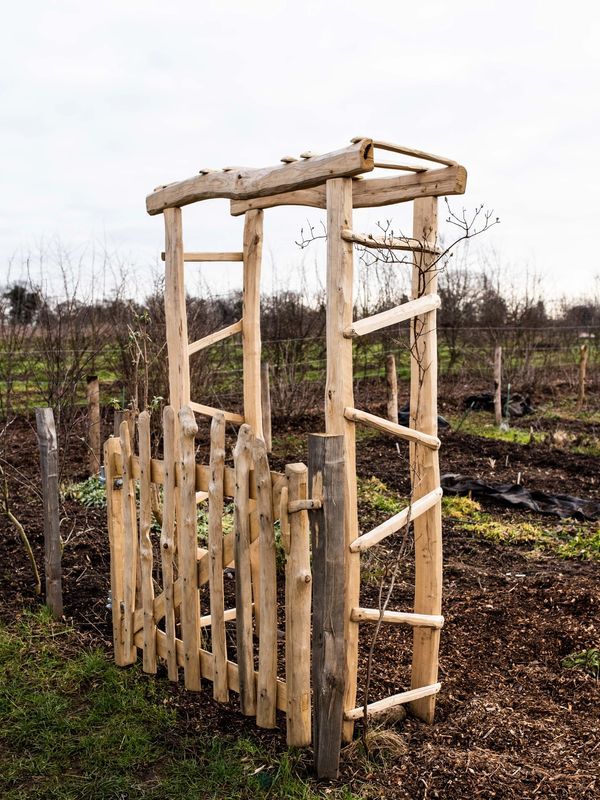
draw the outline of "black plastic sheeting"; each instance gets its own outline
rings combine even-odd
[[[508,399],[508,410],[510,417],[521,417],[535,412],[529,397],[515,393],[510,395],[510,399],[506,394],[502,394],[501,405],[504,414],[506,412]],[[470,395],[464,399],[464,408],[471,410],[481,410],[494,412],[494,394],[485,392],[480,394]]]
[[[515,484],[493,484],[458,474],[446,474],[441,477],[441,485],[445,494],[465,496],[469,495],[476,500],[482,499],[491,501],[511,508],[531,510],[538,513],[552,515],[564,518],[570,517],[582,520],[595,520],[600,519],[600,502],[588,500],[568,495],[553,495],[540,491],[527,489],[523,485]]]

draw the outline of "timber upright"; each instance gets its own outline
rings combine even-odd
[[[139,454],[132,453],[128,425],[105,443],[115,659],[120,666],[133,663],[141,649],[144,671],[155,672],[158,658],[166,663],[170,680],[178,680],[181,668],[186,688],[199,691],[203,680],[212,682],[213,699],[225,703],[235,691],[243,714],[254,716],[259,727],[277,727],[277,711],[284,712],[289,746],[314,746],[318,776],[336,777],[341,743],[352,739],[355,721],[366,715],[375,717],[396,705],[409,704],[413,714],[426,722],[433,722],[438,682],[438,650],[441,625],[442,532],[437,429],[437,234],[437,197],[464,193],[467,171],[451,159],[359,136],[347,147],[329,154],[282,158],[282,165],[257,169],[205,169],[190,179],[158,187],[146,199],[148,214],[163,215],[165,230],[165,299],[170,398],[163,419],[163,460],[150,458],[148,413],[138,418]],[[309,436],[308,466],[290,463],[282,474],[270,470],[264,438],[261,387],[260,281],[264,209],[282,205],[311,206],[327,211],[327,373],[325,403],[326,433]],[[410,426],[400,425],[354,407],[352,339],[408,319],[411,326]],[[412,492],[406,508],[371,531],[361,533],[357,510],[355,425],[364,425],[409,442]],[[202,261],[243,262],[243,310],[241,320],[188,344],[185,298],[185,263]],[[412,684],[401,693],[366,704],[358,697],[359,629],[378,622],[407,625],[413,628]],[[360,553],[411,524],[414,531],[415,575],[414,608],[410,611],[360,607]],[[412,271],[412,299],[391,310],[353,321],[354,246],[406,252]],[[190,395],[189,358],[219,341],[241,334],[243,349],[243,414],[217,409]],[[242,250],[222,253],[185,251],[183,243],[182,206],[218,198],[230,199],[232,216],[245,215]],[[410,202],[414,204],[412,237],[376,236],[353,231],[353,209]],[[285,669],[277,674],[277,580],[274,524],[279,520],[285,557]],[[195,463],[196,414],[212,418],[209,464]],[[150,502],[162,486],[161,535],[153,548]],[[208,504],[208,549],[198,546],[196,522],[197,504]],[[225,424],[240,426],[232,468],[225,465]],[[225,608],[223,570],[235,566],[235,607]],[[234,501],[235,531],[223,533],[224,499]],[[235,661],[227,646],[226,623],[235,623]],[[382,150],[403,157],[403,162],[377,160]],[[139,486],[140,510],[136,510],[136,482]]]

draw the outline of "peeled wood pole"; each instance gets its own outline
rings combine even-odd
[[[169,402],[177,415],[183,406],[189,404],[190,396],[187,321],[186,312],[181,208],[170,208],[164,210],[165,238],[165,293],[166,334],[168,355],[170,397]],[[178,437],[178,420],[175,416],[176,441]]]
[[[271,453],[272,449],[271,407],[270,392],[270,371],[268,362],[261,363],[261,390],[262,412],[262,419],[264,439],[268,453]]]
[[[211,646],[213,657],[213,696],[216,701],[227,702],[229,698],[227,674],[227,659],[226,636],[224,613],[223,556],[223,521],[224,487],[225,431],[225,419],[223,414],[219,413],[212,419],[210,435],[211,440],[210,465],[208,536],[211,630]]]
[[[313,744],[317,777],[336,779],[338,772],[344,710],[344,700],[347,676],[345,632],[347,628],[347,590],[345,578],[349,556],[344,527],[344,436],[310,434],[309,439],[309,483],[313,497],[322,496],[322,507],[310,513],[313,566],[313,604],[312,673],[314,708]]]
[[[129,659],[128,663],[133,663],[136,658],[136,647],[134,643],[133,622],[133,616],[135,612],[138,544],[135,487],[133,472],[131,441],[128,423],[124,420],[121,424],[120,437],[120,448],[121,452],[123,489],[121,493],[123,526],[124,530],[123,561],[123,637],[124,657]]]
[[[263,231],[263,211],[249,211],[245,217],[243,244],[244,259],[243,276],[243,328],[242,332],[243,350],[243,372],[244,420],[251,428],[256,437],[263,439],[261,399],[261,343],[260,320],[260,283]]]
[[[123,666],[132,663],[131,652],[127,652],[124,646],[124,634],[123,630],[124,608],[123,570],[124,562],[124,540],[123,511],[121,495],[122,491],[122,481],[119,474],[115,468],[115,459],[120,453],[120,442],[118,438],[111,437],[104,444],[104,461],[106,472],[106,490],[108,527],[110,554],[111,588],[111,604],[113,631],[113,640],[116,665]],[[135,648],[133,659],[135,661]]]
[[[398,425],[398,390],[395,356],[391,353],[386,355],[386,377],[387,399],[387,418]]]
[[[175,428],[175,412],[171,406],[166,406],[163,412],[163,435],[164,465],[163,488],[163,514],[161,534],[160,540],[165,614],[166,657],[169,681],[178,681],[178,669],[176,647],[176,624],[174,598],[175,519],[176,495],[176,457]]]
[[[156,636],[157,628],[154,618],[153,555],[150,531],[152,521],[151,476],[151,453],[150,414],[145,410],[140,415],[138,421],[139,455],[140,478],[139,489],[139,548],[141,568],[141,591],[143,614],[143,671],[152,674],[157,672],[156,649]]]
[[[101,458],[101,429],[100,406],[100,393],[98,376],[87,376],[87,397],[88,409],[87,432],[88,454],[88,471],[91,476],[98,474],[100,468]]]
[[[502,421],[501,381],[502,369],[502,346],[496,346],[494,352],[494,403],[495,423],[498,427]]]
[[[436,311],[433,310],[414,319],[411,326],[411,377],[410,426],[437,437],[437,356]],[[415,613],[441,615],[442,552],[441,500],[414,521],[415,561],[415,594],[414,609]],[[415,689],[437,683],[440,629],[414,628],[411,687]],[[440,484],[438,451],[416,443],[410,444],[412,500],[415,501],[438,488]],[[417,199],[414,204],[413,237],[435,243],[437,232],[437,198]],[[433,264],[435,256],[424,253],[415,255],[412,282],[413,298],[435,293],[437,288],[437,272]],[[411,702],[412,713],[426,722],[432,722],[435,708],[435,694]]]
[[[180,442],[180,460],[178,476],[178,488],[180,513],[177,522],[178,552],[179,556],[178,567],[182,583],[181,620],[184,660],[184,681],[186,690],[200,691],[201,685],[200,658],[200,611],[197,560],[197,517],[195,487],[195,436],[198,429],[192,410],[185,406],[179,412]]]
[[[352,340],[344,337],[344,331],[352,322],[353,296],[353,245],[341,237],[341,230],[352,228],[352,178],[340,178],[327,181],[326,187],[327,205],[327,313],[326,330],[327,352],[327,372],[325,402],[326,430],[328,434],[341,434],[344,438],[344,531],[346,547],[358,536],[356,481],[355,425],[344,417],[345,407],[354,407],[353,388]],[[360,581],[360,554],[348,552],[346,562],[346,595],[345,618],[346,644],[346,672],[344,708],[348,710],[356,707],[358,653],[358,624],[351,620],[351,609],[359,605]],[[346,742],[352,740],[354,721],[345,721],[343,725],[343,737]]]
[[[288,516],[284,524],[289,524],[289,540],[283,544],[286,552],[285,585],[287,715],[287,745],[296,747],[309,746],[311,739],[310,667],[311,640],[311,574],[309,540],[309,524],[307,512],[302,510],[287,514],[291,503],[308,498],[307,467],[303,464],[288,464],[285,471],[288,482],[288,507],[281,512]]]
[[[44,522],[44,538],[45,584],[46,602],[55,618],[60,619],[63,613],[61,554],[58,478],[58,453],[57,436],[52,408],[36,408],[36,420],[41,469]]]
[[[586,375],[589,351],[588,343],[580,345],[579,364],[579,372],[578,395],[577,410],[582,410],[585,400],[585,391]]]

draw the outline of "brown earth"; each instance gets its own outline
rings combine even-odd
[[[435,725],[425,726],[410,717],[397,729],[405,743],[405,752],[378,764],[344,753],[341,780],[362,796],[397,798],[596,798],[600,787],[600,684],[592,676],[560,667],[565,655],[599,645],[600,564],[531,554],[523,547],[498,545],[456,531],[449,521],[445,526],[444,614],[447,620],[441,637],[440,672],[443,687],[437,705]],[[530,487],[599,498],[595,459],[544,446],[527,447],[460,434],[445,433],[441,454],[442,472],[458,472],[499,481],[513,481],[519,471]],[[104,512],[65,501],[62,521],[65,613],[78,630],[84,631],[100,646],[111,649],[110,613],[108,609],[109,562]],[[32,487],[39,470],[34,431],[28,423],[20,419],[7,430],[2,455],[23,477],[10,470],[12,508],[29,533],[38,561],[42,563],[43,532],[40,500]],[[173,701],[180,713],[182,725],[192,730],[212,726],[216,732],[255,732],[269,748],[285,748],[282,733],[259,732],[233,708],[214,705],[208,691],[196,696],[173,686]],[[0,617],[10,623],[24,606],[36,604],[27,560],[14,531],[1,516]],[[393,626],[383,627],[374,649],[371,700],[406,689],[410,663],[410,634]],[[388,438],[364,438],[358,446],[358,473],[365,478],[375,475],[398,492],[407,491],[407,453]],[[288,438],[300,430],[296,421],[291,430],[280,421],[275,430],[276,442],[287,442],[285,455],[277,446],[272,468],[305,458],[305,437]],[[410,610],[412,591],[411,558],[407,558],[389,607]],[[83,477],[85,453],[83,444],[75,438],[63,467],[64,477],[74,481]],[[377,606],[377,580],[367,575],[363,585],[361,604]],[[496,519],[539,521],[543,518],[495,509]],[[362,629],[360,686],[364,680],[364,667],[369,644],[368,629]],[[303,430],[319,430],[319,420],[310,419]],[[374,522],[368,514],[360,517],[366,529]],[[310,754],[306,755],[306,770],[310,775]]]

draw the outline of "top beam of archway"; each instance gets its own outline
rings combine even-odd
[[[375,165],[374,159],[373,140],[364,138],[343,149],[319,156],[314,156],[290,163],[260,169],[238,168],[217,172],[205,172],[186,180],[159,187],[146,198],[147,212],[152,215],[160,213],[168,208],[179,207],[203,200],[221,198],[233,200],[246,200],[315,187],[332,178],[353,176],[372,171]]]

